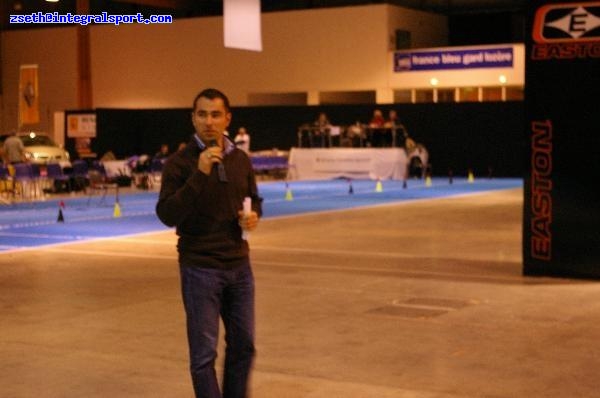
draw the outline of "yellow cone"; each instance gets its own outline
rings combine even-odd
[[[474,181],[474,176],[472,171],[469,171],[468,176],[468,181],[469,183],[473,183]]]
[[[375,192],[383,192],[383,188],[382,185],[381,180],[378,179],[376,186]]]
[[[117,202],[114,207],[113,216],[114,217],[116,218],[121,217],[121,211],[119,203]]]
[[[286,190],[285,200],[290,201],[294,200],[293,199],[293,195],[291,189],[288,187]]]
[[[425,186],[428,187],[432,186],[432,181],[431,176],[427,175],[425,181]]]

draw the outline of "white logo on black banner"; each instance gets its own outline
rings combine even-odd
[[[531,47],[531,59],[537,61],[552,60],[595,59],[600,58],[600,2],[550,4],[540,7],[536,11],[531,34],[534,42]]]
[[[596,41],[600,40],[600,2],[591,2],[587,3],[574,3],[552,4],[541,7],[536,11],[533,28],[532,36],[535,42],[540,43],[563,42],[571,41],[575,40],[580,41]]]
[[[579,38],[587,33],[592,31],[600,26],[600,18],[582,7],[579,7],[561,18],[552,22],[546,22],[545,26],[559,29],[574,38]]]

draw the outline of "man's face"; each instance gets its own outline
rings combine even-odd
[[[231,113],[226,110],[222,98],[209,99],[201,96],[196,102],[196,106],[192,114],[192,122],[199,138],[205,143],[207,143],[212,140],[216,140],[221,145],[223,134],[229,125],[231,120]]]

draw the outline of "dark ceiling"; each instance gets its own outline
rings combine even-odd
[[[362,0],[261,0],[262,11],[267,12],[374,4],[390,4],[442,14],[449,17],[450,45],[485,44],[503,42],[515,42],[522,41],[522,28],[527,0],[394,0],[390,1]],[[144,15],[161,14],[170,14],[174,19],[208,16],[222,15],[223,0],[63,0],[53,3],[42,0],[0,0],[0,13],[2,17],[0,28],[4,30],[19,29],[32,29],[32,25],[12,25],[8,23],[8,14],[30,14],[35,12],[84,13],[98,14],[104,11],[113,14],[135,14],[139,12]],[[79,6],[89,2],[89,10],[77,11]],[[45,25],[36,25],[37,28]]]

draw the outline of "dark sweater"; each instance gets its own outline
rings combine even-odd
[[[234,268],[247,260],[249,251],[248,243],[241,238],[241,229],[238,223],[238,211],[242,209],[243,199],[248,196],[252,197],[252,209],[262,216],[262,198],[259,197],[255,178],[249,157],[242,150],[235,148],[223,158],[223,162],[228,182],[221,182],[214,167],[210,175],[206,175],[197,169],[198,158],[201,151],[193,138],[184,149],[171,155],[165,163],[162,175],[160,196],[156,208],[157,215],[164,224],[171,227],[175,226],[179,239],[178,243],[179,261],[182,266],[195,266],[209,268]]]

